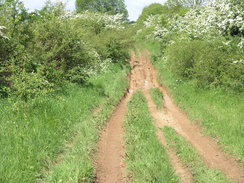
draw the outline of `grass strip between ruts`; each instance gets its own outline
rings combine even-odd
[[[191,144],[188,143],[182,136],[178,135],[176,131],[170,127],[166,127],[162,129],[165,135],[165,136],[170,148],[174,149],[182,162],[189,168],[192,174],[195,181],[195,182],[202,183],[212,182],[217,183],[229,183],[229,182],[225,176],[220,170],[209,168],[203,161]]]
[[[150,94],[155,105],[156,105],[157,109],[161,109],[163,106],[163,94],[160,90],[159,88],[151,88],[150,90]]]
[[[176,176],[173,168],[171,164],[168,156],[164,148],[159,141],[156,135],[156,130],[153,124],[153,120],[151,116],[148,108],[146,99],[142,92],[136,92],[132,97],[132,98],[128,105],[128,114],[127,114],[125,127],[126,131],[126,160],[128,168],[129,176],[133,182],[139,183],[158,182],[163,182],[178,183],[179,181],[178,177]]]

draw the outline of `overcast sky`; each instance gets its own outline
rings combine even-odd
[[[163,3],[166,1],[164,0],[125,0],[129,14],[129,19],[132,20],[137,20],[138,16],[141,14],[142,10],[145,6],[149,5],[152,3],[158,2],[159,3]],[[46,0],[22,0],[25,4],[26,8],[27,8],[30,10],[40,9],[44,4]],[[53,2],[58,1],[66,2],[67,4],[67,9],[74,10],[75,8],[75,0],[52,0]]]

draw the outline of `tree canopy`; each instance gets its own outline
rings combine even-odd
[[[147,16],[161,14],[165,11],[166,11],[167,7],[166,7],[161,4],[157,3],[154,3],[148,6],[143,9],[142,13],[138,19],[138,22],[142,22],[146,20],[149,17]]]
[[[76,8],[78,12],[86,11],[86,10],[94,12],[98,12],[107,13],[112,15],[119,14],[124,14],[124,18],[128,18],[128,12],[125,5],[124,0],[76,0]]]
[[[189,7],[198,6],[203,4],[208,1],[206,0],[167,0],[166,5],[170,7],[178,6],[182,6]]]

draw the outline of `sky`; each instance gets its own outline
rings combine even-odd
[[[134,21],[137,20],[137,19],[141,13],[143,8],[153,3],[163,3],[166,1],[164,0],[125,0],[125,3],[127,7],[129,14],[129,19]],[[26,8],[27,8],[31,11],[36,9],[40,9],[44,4],[46,0],[22,0],[24,3]],[[76,9],[75,8],[75,0],[50,0],[54,2],[57,1],[61,1],[66,3],[67,5],[67,9],[72,10]]]

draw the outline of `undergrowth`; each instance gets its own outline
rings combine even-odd
[[[17,182],[22,183],[35,182],[44,178],[46,173],[53,172],[52,175],[57,175],[57,171],[64,176],[58,177],[58,180],[64,180],[64,182],[72,182],[77,178],[86,182],[94,176],[94,172],[91,161],[89,156],[96,142],[97,135],[96,130],[104,122],[101,118],[95,122],[91,119],[93,109],[103,103],[108,102],[107,108],[111,109],[119,101],[127,87],[126,70],[121,71],[120,67],[115,65],[106,73],[99,75],[91,80],[89,85],[84,86],[70,85],[63,91],[48,96],[36,98],[27,102],[20,101],[1,100],[0,119],[0,182],[16,183]],[[82,148],[75,152],[79,159],[74,165],[68,163],[62,167],[64,161],[59,165],[57,158],[65,154],[64,144],[68,144],[74,140],[75,136],[80,140]],[[70,179],[65,179],[68,172],[71,174]],[[104,109],[104,116],[108,115],[108,111]],[[52,166],[62,168],[54,168],[58,170],[53,170]],[[74,147],[78,150],[74,142]],[[66,160],[66,154],[63,159]]]

